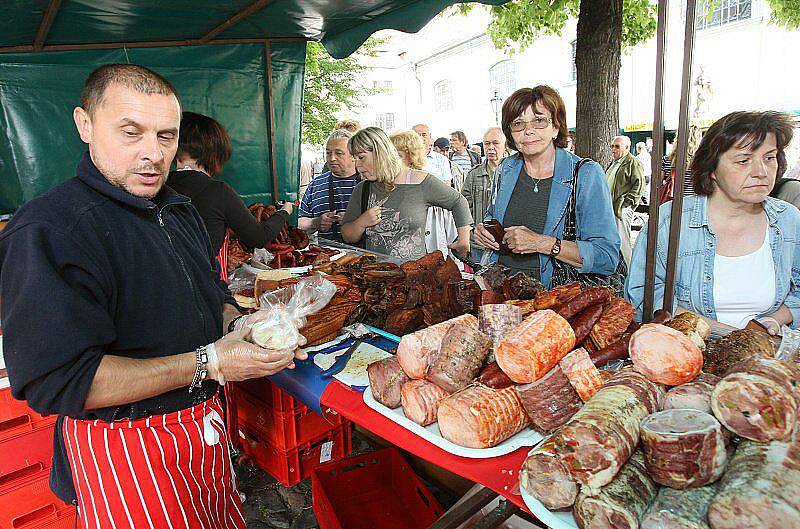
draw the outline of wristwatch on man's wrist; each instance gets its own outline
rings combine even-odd
[[[559,255],[561,250],[561,239],[557,238],[555,238],[555,240],[551,248],[550,253],[551,256],[555,257]]]
[[[208,361],[207,346],[201,346],[195,350],[195,370],[193,378],[189,388],[190,395],[196,389],[202,387],[202,383],[208,376]]]

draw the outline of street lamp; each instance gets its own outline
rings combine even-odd
[[[499,114],[501,106],[502,101],[497,90],[494,90],[493,96],[490,100],[495,117],[496,125],[499,125]]]

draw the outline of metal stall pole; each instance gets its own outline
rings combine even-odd
[[[674,178],[674,188],[671,212],[671,218],[663,304],[663,309],[671,311],[673,298],[677,256],[680,234],[684,183],[686,168],[689,125],[689,117],[688,113],[695,30],[696,0],[687,0],[686,4],[683,67],[681,85],[681,96],[679,114],[679,126],[677,138],[679,150],[677,154]]]
[[[645,273],[645,288],[643,322],[652,320],[654,309],[655,265],[657,245],[660,201],[659,192],[662,184],[661,165],[664,154],[664,134],[663,101],[664,76],[668,11],[668,0],[659,0],[658,5],[657,32],[656,67],[654,107],[654,116],[652,129],[653,135],[653,150],[651,156],[651,168],[650,201],[648,211],[647,255]]]

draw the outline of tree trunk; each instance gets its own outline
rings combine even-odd
[[[576,57],[577,81],[576,128],[576,151],[579,155],[592,158],[605,167],[611,162],[610,144],[614,136],[619,135],[619,77],[621,58],[623,0],[581,0],[577,28]]]

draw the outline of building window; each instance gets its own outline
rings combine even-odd
[[[511,60],[506,60],[498,63],[491,67],[489,71],[490,84],[490,96],[494,97],[495,92],[504,101],[514,90],[516,85],[515,72],[515,63]]]
[[[375,126],[380,128],[386,131],[392,131],[395,127],[395,117],[394,113],[380,113],[376,115],[375,122]]]
[[[570,42],[571,48],[571,81],[577,81],[577,70],[576,61],[577,39]]]
[[[434,84],[434,107],[436,111],[447,111],[453,109],[453,103],[452,88],[449,80],[444,80]]]
[[[701,30],[751,18],[751,0],[702,0],[697,4],[696,21],[696,29]]]

